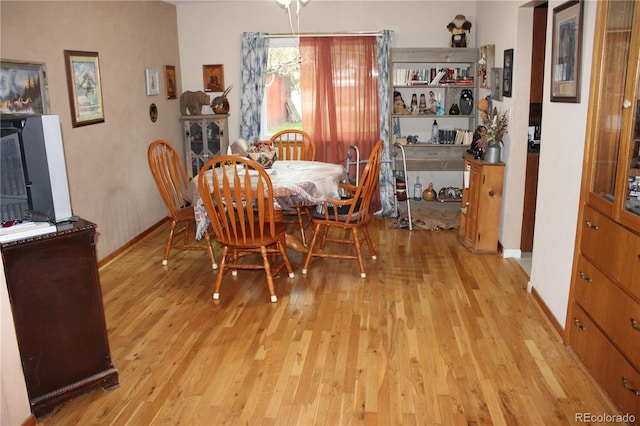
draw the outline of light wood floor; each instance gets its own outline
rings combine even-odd
[[[206,252],[172,252],[167,268],[160,264],[168,225],[160,227],[100,271],[112,357],[120,376],[120,387],[107,392],[97,391],[79,397],[38,422],[45,425],[175,425],[342,425],[466,425],[485,424],[560,425],[576,423],[576,413],[613,413],[606,399],[597,391],[526,290],[527,279],[516,262],[494,255],[474,255],[457,243],[455,231],[409,231],[388,228],[390,219],[375,218],[369,226],[379,259],[366,261],[367,279],[360,279],[355,261],[320,259],[313,261],[307,276],[301,274],[302,255],[290,252],[296,275],[292,280],[285,276],[275,279],[279,302],[270,304],[263,272],[241,270],[238,279],[226,275],[219,303],[211,299],[216,272],[211,270]]]

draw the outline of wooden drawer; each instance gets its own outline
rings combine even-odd
[[[625,287],[640,300],[640,236],[630,231],[592,209],[585,207],[584,214],[581,247],[581,253],[618,283]]]
[[[575,285],[575,299],[589,315],[600,327],[605,334],[615,343],[631,364],[640,370],[640,305],[584,258],[580,256],[578,266],[578,275]]]
[[[611,398],[622,414],[629,414],[634,416],[636,420],[640,419],[640,373],[634,369],[606,338],[578,305],[574,303],[573,312],[573,322],[571,326],[577,328],[571,334],[570,344],[594,378]]]

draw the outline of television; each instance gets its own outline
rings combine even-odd
[[[73,220],[60,124],[58,115],[33,115],[29,116],[3,115],[0,120],[0,208],[1,220],[5,228],[12,223],[29,222],[47,222],[54,224]]]

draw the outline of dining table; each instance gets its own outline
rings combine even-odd
[[[340,198],[340,183],[347,180],[346,170],[343,165],[318,161],[292,160],[279,160],[274,162],[270,168],[265,169],[271,180],[274,197],[274,206],[276,210],[282,211],[286,208],[293,208],[301,206],[321,206],[326,200]],[[186,200],[194,206],[196,222],[196,238],[201,239],[209,225],[209,219],[201,197],[198,190],[198,174],[190,180],[185,196]],[[287,234],[287,247],[300,252],[306,251],[306,247],[293,235]],[[214,170],[221,176],[224,168],[216,168],[206,171],[212,174]]]

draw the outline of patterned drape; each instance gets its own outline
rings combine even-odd
[[[391,163],[389,162],[391,149],[390,126],[389,120],[391,103],[390,96],[390,88],[389,84],[390,80],[391,65],[390,52],[393,36],[393,31],[389,30],[382,30],[377,37],[378,79],[378,87],[380,123],[380,139],[384,142],[384,147],[379,181],[381,209],[374,214],[381,216],[396,216],[397,212],[396,199],[394,191],[393,173]]]
[[[240,137],[244,139],[251,144],[259,140],[260,136],[260,130],[261,114],[264,97],[268,59],[269,37],[268,33],[253,32],[251,33],[243,33],[242,38],[242,62],[240,116]]]

